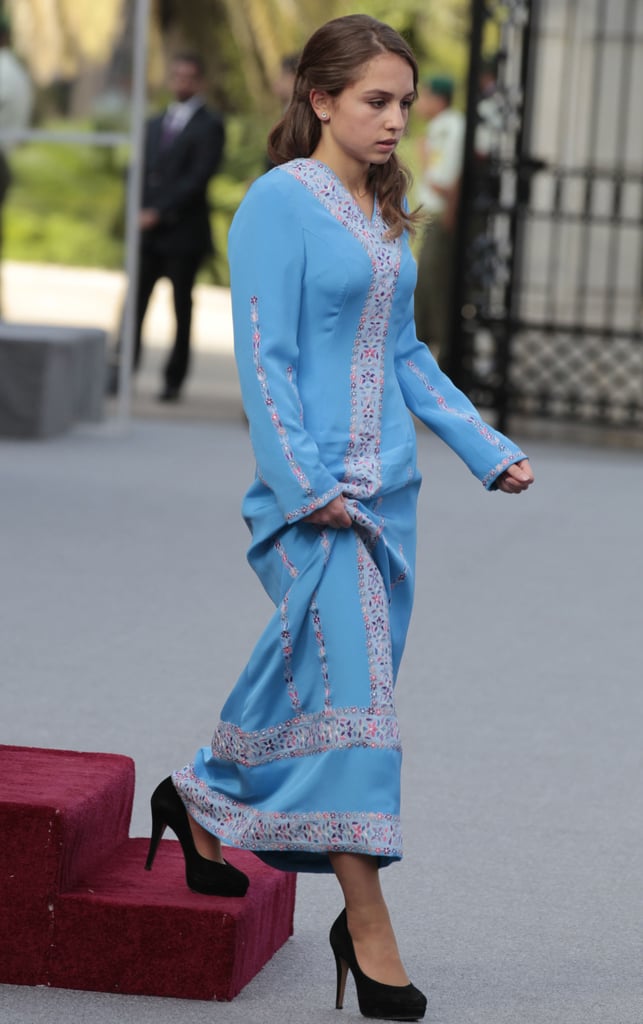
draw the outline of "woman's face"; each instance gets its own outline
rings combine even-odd
[[[324,128],[322,134],[321,149],[360,164],[383,164],[390,158],[406,128],[410,108],[415,96],[412,67],[401,57],[388,52],[380,54],[364,65],[361,77],[335,97],[314,90],[311,94],[311,103]]]

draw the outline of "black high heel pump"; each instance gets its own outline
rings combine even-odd
[[[208,859],[200,855],[195,847],[186,811],[182,801],[174,786],[170,776],[158,785],[151,798],[152,822],[152,834],[145,869],[151,870],[158,847],[166,827],[170,827],[175,833],[180,842],[185,860],[186,876],[187,885],[192,891],[208,895],[244,897],[249,884],[249,878],[242,872],[226,862],[222,864]]]
[[[426,998],[412,983],[405,986],[393,986],[377,982],[364,974],[360,968],[355,955],[352,939],[348,928],[345,908],[332,926],[330,933],[330,942],[335,958],[337,970],[337,982],[336,1009],[342,1009],[347,975],[350,968],[354,978],[360,1010],[363,1016],[380,1020],[411,1021],[421,1020],[425,1014],[427,1002]]]

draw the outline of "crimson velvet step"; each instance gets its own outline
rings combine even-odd
[[[233,999],[293,933],[296,876],[273,870],[248,852],[226,850],[226,859],[249,875],[250,886],[244,898],[222,898],[194,894],[185,885],[184,864],[179,844],[171,839],[162,841],[151,873],[143,870],[148,840],[127,838],[134,791],[134,762],[121,755],[0,746],[0,982],[198,999]]]

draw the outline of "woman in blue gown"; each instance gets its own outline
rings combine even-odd
[[[292,104],[270,138],[276,167],[253,184],[236,215],[228,238],[236,357],[257,469],[242,508],[253,538],[248,559],[277,608],[223,709],[211,743],[166,783],[165,803],[157,796],[157,822],[174,825],[166,806],[176,790],[189,815],[189,836],[183,823],[184,848],[225,872],[220,843],[249,850],[279,868],[298,871],[335,871],[344,892],[347,913],[331,934],[340,983],[351,967],[365,1015],[414,1019],[424,1014],[423,996],[411,986],[402,966],[379,885],[378,868],[403,856],[399,813],[401,749],[393,687],[405,643],[413,597],[418,474],[413,412],[463,459],[484,487],[518,494],[534,479],[523,452],[482,420],[470,402],[439,370],[428,348],[416,339],[412,308],[416,273],[407,237],[417,219],[404,204],[407,176],[394,154],[416,94],[417,66],[406,42],[389,27],[365,16],[348,16],[326,24],[311,38],[301,57]]]

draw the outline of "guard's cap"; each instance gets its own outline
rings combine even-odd
[[[434,94],[443,97],[447,99],[451,99],[453,95],[455,87],[455,83],[453,79],[445,75],[439,75],[426,78],[423,82],[424,87]]]

